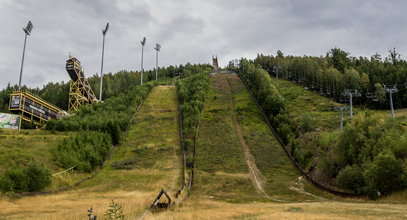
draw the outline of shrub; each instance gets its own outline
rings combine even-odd
[[[51,173],[43,166],[36,163],[31,163],[26,167],[15,167],[8,170],[3,175],[0,180],[0,189],[4,192],[32,192],[39,191],[43,189],[51,183]]]
[[[363,175],[363,171],[359,166],[355,165],[353,166],[348,166],[344,169],[340,171],[338,175],[336,180],[338,184],[340,187],[345,189],[354,191],[360,194],[361,193],[363,192],[363,188],[365,185],[365,181]]]
[[[402,165],[399,160],[396,159],[392,153],[388,152],[389,153],[381,153],[377,155],[374,159],[373,163],[368,164],[364,174],[368,188],[371,189],[376,190],[382,194],[386,194],[390,192],[402,189],[406,186],[406,180]]]
[[[77,134],[73,137],[67,138],[63,140],[61,144],[58,145],[56,149],[53,150],[53,154],[56,160],[62,167],[67,168],[74,166],[76,170],[84,172],[90,172],[102,164],[104,160],[107,156],[112,145],[112,140],[109,134],[92,131],[85,131]]]

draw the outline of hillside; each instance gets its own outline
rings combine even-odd
[[[303,184],[296,182],[300,175],[293,167],[265,122],[254,101],[238,77],[234,74],[217,74],[211,76],[211,85],[206,102],[198,133],[196,150],[197,158],[197,169],[196,188],[198,192],[211,197],[228,201],[252,201],[268,199],[274,201],[285,201],[312,200],[313,196],[302,191],[297,184]]]
[[[124,205],[126,212],[126,216],[130,219],[134,219],[140,216],[151,203],[162,188],[166,189],[173,198],[181,182],[182,165],[179,140],[177,110],[175,90],[174,86],[158,86],[153,89],[136,115],[122,143],[114,151],[113,156],[100,172],[92,179],[83,182],[80,186],[69,191],[51,195],[21,198],[17,200],[5,197],[0,200],[1,207],[0,216],[9,219],[86,219],[86,210],[93,206],[96,215],[102,217],[109,204],[113,200]]]
[[[407,215],[404,192],[390,195],[375,201],[362,197],[351,199],[337,197],[317,189],[303,178],[288,159],[275,137],[265,122],[253,98],[240,79],[234,74],[210,74],[209,90],[205,98],[204,106],[197,131],[195,151],[195,176],[189,197],[178,200],[170,210],[156,214],[148,213],[145,219],[271,219],[295,218],[300,219],[400,219]],[[175,86],[155,86],[147,96],[140,108],[130,112],[136,112],[128,129],[124,132],[119,144],[114,149],[111,156],[100,172],[93,178],[68,191],[55,194],[14,199],[3,195],[0,201],[0,219],[86,219],[86,210],[93,207],[98,218],[103,216],[112,200],[123,205],[127,219],[137,219],[143,215],[161,189],[165,189],[173,200],[182,183],[183,174],[181,145],[179,136],[177,99]],[[304,114],[310,115],[310,129],[298,136],[304,150],[321,136],[331,132],[338,136],[338,113],[331,108],[341,105],[287,81],[272,79],[286,101],[290,116],[296,125],[301,124]],[[2,168],[13,161],[24,160],[27,155],[45,164],[53,173],[62,170],[53,160],[50,150],[63,139],[77,134],[77,132],[35,131],[2,131],[0,147],[3,153]],[[90,174],[75,171],[64,176],[71,183]],[[356,119],[365,111],[356,107]],[[372,111],[372,114],[385,114],[389,112]],[[52,184],[48,189],[55,189],[59,184]],[[400,111],[398,118],[404,118],[404,112]],[[309,163],[317,161],[319,157],[314,157]],[[10,144],[15,144],[17,148],[9,148]],[[90,117],[83,111],[84,117]]]

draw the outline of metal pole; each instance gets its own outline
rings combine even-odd
[[[343,112],[344,108],[340,108],[341,113],[340,128],[341,133],[343,130]]]
[[[28,35],[26,32],[24,42],[23,52],[21,66],[20,72],[19,85],[19,90],[21,90],[21,86],[22,76],[23,68],[25,53],[26,44],[27,36]]]
[[[277,80],[279,78],[279,74],[278,76],[279,72],[279,66],[277,64],[277,68],[276,72]]]
[[[158,81],[158,50],[156,50],[156,81]]]
[[[353,106],[352,99],[352,93],[351,91],[349,97],[350,95],[350,118],[352,118],[353,112],[353,108],[352,104]]]
[[[391,108],[392,118],[394,121],[394,111],[392,97],[392,91],[389,92],[390,96],[390,102]]]
[[[105,38],[105,34],[103,34],[103,39],[102,54],[101,69],[100,85],[100,91],[99,100],[102,101],[102,93],[103,77],[103,68],[104,56],[104,52]]]
[[[141,77],[140,75],[141,79],[140,85],[144,84],[143,83],[143,71],[144,73],[143,68],[143,53],[144,45],[142,45],[142,49],[141,64]]]

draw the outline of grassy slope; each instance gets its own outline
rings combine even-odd
[[[290,116],[294,119],[296,124],[301,123],[301,117],[305,114],[310,115],[312,120],[312,131],[305,134],[300,137],[304,149],[310,149],[320,155],[324,155],[322,153],[326,149],[318,149],[315,144],[315,140],[319,135],[332,136],[339,136],[339,128],[340,116],[339,112],[333,109],[336,106],[344,106],[333,101],[312,91],[306,90],[301,86],[286,80],[278,80],[273,77],[273,82],[287,101]],[[389,110],[374,110],[362,109],[360,105],[354,108],[354,118],[364,114],[367,112],[372,115],[378,115],[387,120],[391,120],[391,114]],[[380,201],[387,202],[403,202],[407,201],[407,190],[393,194],[380,199]],[[395,109],[395,116],[401,120],[407,120],[407,109]],[[314,188],[309,183],[305,183],[305,189],[310,192],[317,193]],[[344,113],[344,127],[349,119],[349,110]],[[318,161],[318,157],[314,157],[314,161]],[[353,103],[357,104],[357,100]]]
[[[211,77],[211,88],[205,103],[205,108],[198,132],[197,157],[197,171],[195,188],[200,195],[205,195],[228,201],[245,201],[262,200],[263,196],[256,192],[250,181],[247,166],[237,132],[236,126],[240,127],[245,142],[254,158],[256,166],[262,174],[264,192],[275,199],[287,201],[310,200],[314,197],[289,189],[296,186],[295,183],[299,175],[287,158],[280,146],[270,131],[254,101],[240,80],[236,75],[224,74],[216,74]]]
[[[328,131],[339,130],[340,118],[340,112],[334,109],[334,107],[341,106],[346,106],[331,100],[312,91],[306,90],[301,86],[286,80],[278,80],[273,77],[273,82],[277,87],[287,102],[290,116],[299,124],[302,116],[307,114],[311,117],[313,129],[319,129],[323,131]],[[374,114],[379,114],[390,119],[391,115],[390,110],[362,110],[361,106],[357,106],[358,102],[356,98],[353,103],[357,105],[354,108],[354,117],[367,112]],[[407,109],[395,110],[396,117],[407,117]],[[344,124],[349,118],[349,110],[344,111]]]
[[[229,81],[233,89],[234,101],[236,108],[237,119],[241,125],[245,139],[256,160],[256,164],[262,172],[266,181],[265,188],[267,193],[278,198],[290,201],[289,203],[272,203],[257,199],[252,189],[246,189],[230,184],[231,180],[224,178],[225,174],[220,172],[214,174],[198,171],[194,194],[179,207],[173,211],[157,214],[153,219],[308,219],[403,219],[407,214],[407,204],[390,204],[361,199],[343,199],[321,192],[304,180],[304,187],[306,192],[310,192],[329,199],[322,201],[309,196],[302,195],[286,189],[291,186],[297,174],[286,161],[286,157],[277,146],[261,118],[247,91],[243,89],[241,83],[233,76],[229,75]],[[205,105],[205,110],[213,108],[214,101],[210,101],[218,94],[213,92],[213,86]],[[198,148],[197,159],[209,166],[210,159],[201,157],[199,153],[203,150]],[[198,141],[203,138],[208,140],[219,141],[211,136],[200,136]],[[200,129],[207,127],[209,130],[210,125],[205,125],[207,119],[202,121]],[[229,174],[230,178],[238,179],[237,174]],[[209,134],[213,135],[224,131],[219,130]],[[227,187],[235,187],[235,191],[231,192]],[[201,130],[198,133],[208,135],[208,133]],[[241,201],[238,203],[232,203],[228,201]],[[329,103],[329,100],[317,100]],[[242,173],[239,177],[242,181],[243,177]],[[304,91],[299,86],[298,91]],[[250,184],[247,179],[244,184]],[[202,187],[198,184],[208,184]],[[221,117],[224,121],[226,116]],[[309,107],[315,105],[311,103]],[[263,153],[267,151],[273,153]],[[256,200],[258,202],[250,202]]]
[[[86,209],[93,207],[98,218],[103,219],[103,215],[111,200],[123,204],[126,216],[130,219],[137,219],[151,203],[162,188],[166,189],[172,197],[179,186],[179,178],[182,166],[180,158],[180,152],[175,86],[158,86],[152,90],[133,122],[122,144],[116,149],[112,158],[102,171],[93,179],[83,183],[80,187],[71,191],[53,195],[24,198],[16,200],[6,199],[0,200],[0,205],[4,208],[0,209],[0,216],[4,216],[8,219],[86,219]],[[137,156],[138,161],[133,169],[127,170],[116,170],[111,167],[112,163],[133,157]],[[132,150],[142,149],[140,154],[133,153]]]
[[[281,200],[290,201],[299,201],[313,199],[309,195],[299,194],[295,191],[288,188],[293,187],[297,188],[301,186],[295,184],[300,175],[291,163],[283,150],[269,129],[250,94],[240,80],[236,75],[227,75],[232,91],[235,104],[235,110],[239,124],[242,126],[243,134],[257,165],[264,177],[265,182],[264,186],[267,194]]]
[[[0,173],[4,172],[9,167],[22,165],[34,161],[44,165],[52,173],[56,173],[64,170],[63,168],[59,167],[53,158],[51,151],[54,148],[61,142],[61,140],[74,134],[70,132],[66,133],[59,132],[53,133],[49,131],[35,130],[23,130],[19,131],[11,130],[0,130]],[[70,185],[89,175],[90,174],[75,172],[70,172],[69,175],[64,174],[57,177],[53,177],[51,185],[44,190],[53,190]]]
[[[234,128],[232,113],[234,110],[231,105],[231,99],[230,90],[227,80],[219,75],[213,75],[211,78],[211,85],[206,100],[203,114],[198,131],[196,151],[196,164],[197,170],[194,181],[194,194],[212,196],[218,199],[223,199],[231,201],[253,199],[253,196],[260,198],[257,194],[249,179],[248,170],[240,143]]]

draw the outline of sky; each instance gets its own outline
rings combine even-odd
[[[213,54],[217,55],[221,66],[225,66],[231,60],[243,57],[254,58],[258,53],[273,54],[280,50],[287,55],[301,55],[324,56],[331,48],[338,47],[348,52],[353,56],[370,56],[378,52],[383,57],[388,56],[388,50],[395,47],[404,60],[407,55],[406,35],[407,12],[407,1],[397,0],[306,0],[151,0],[0,0],[0,88],[5,88],[9,84],[18,84],[24,40],[23,29],[30,19],[34,27],[27,41],[22,83],[30,87],[41,87],[48,82],[68,81],[69,77],[65,69],[65,63],[70,53],[81,61],[86,75],[100,74],[102,46],[102,30],[109,21],[110,27],[106,35],[105,50],[104,73],[126,70],[141,70],[141,41],[144,36],[147,40],[144,50],[144,69],[151,69],[155,67],[155,44],[160,43],[162,47],[159,53],[159,66],[165,66],[192,63],[210,63]]]

